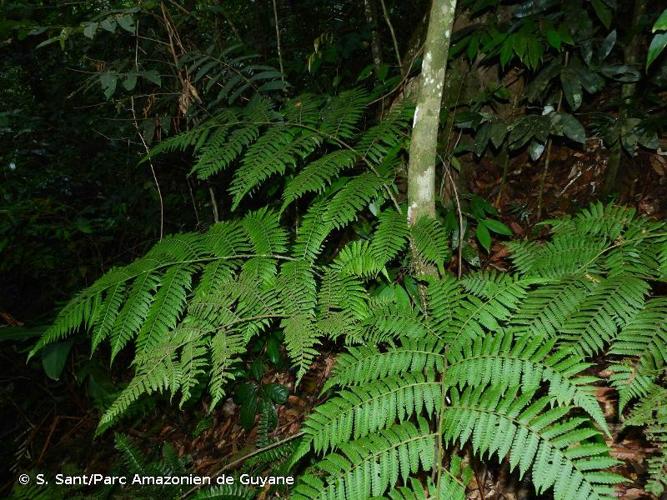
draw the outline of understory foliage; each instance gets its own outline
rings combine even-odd
[[[203,179],[236,164],[229,190],[235,207],[278,174],[287,179],[280,206],[247,210],[242,217],[213,225],[207,232],[172,235],[164,238],[143,257],[127,266],[113,269],[70,301],[33,349],[32,355],[48,344],[61,341],[83,327],[90,332],[92,352],[105,343],[110,346],[111,362],[128,344],[134,346],[134,378],[101,418],[99,430],[104,430],[126,412],[142,395],[158,391],[180,396],[182,405],[205,383],[214,407],[225,397],[227,382],[233,378],[233,367],[253,337],[279,327],[283,332],[286,349],[300,380],[318,352],[316,347],[321,338],[343,336],[350,342],[394,336],[404,325],[391,323],[392,301],[386,298],[369,299],[364,280],[386,271],[384,266],[405,248],[410,234],[397,205],[390,206],[396,189],[393,181],[406,130],[412,114],[410,104],[396,106],[380,123],[359,133],[358,124],[370,96],[362,90],[352,90],[331,98],[306,95],[290,100],[279,110],[259,95],[243,109],[227,109],[195,129],[161,142],[153,153],[192,148],[198,159],[192,171]],[[326,238],[369,213],[368,206],[373,205],[378,216],[374,236],[366,241],[353,241],[336,253],[324,255]],[[428,260],[442,267],[446,254],[445,235],[437,221],[425,221],[414,229],[413,238]],[[287,219],[286,208],[307,195],[310,201],[293,236],[280,219]]]
[[[636,217],[632,209],[597,204],[571,218],[547,221],[553,235],[546,243],[518,242],[510,244],[515,273],[482,272],[471,274],[458,281],[446,275],[428,282],[425,310],[396,312],[392,323],[411,322],[421,326],[410,330],[398,328],[393,338],[354,347],[340,357],[324,390],[335,388],[335,395],[316,409],[303,426],[305,435],[293,459],[294,464],[310,453],[323,457],[306,471],[294,491],[294,498],[363,498],[388,494],[390,498],[422,498],[424,485],[416,479],[431,471],[427,489],[440,492],[439,498],[465,498],[466,472],[457,458],[443,469],[443,455],[468,445],[477,456],[505,460],[523,476],[528,474],[538,494],[552,488],[556,498],[611,498],[622,477],[609,471],[618,461],[611,457],[605,439],[610,432],[593,390],[600,380],[590,374],[591,362],[606,351],[612,374],[611,383],[620,393],[619,409],[627,415],[626,426],[645,426],[647,436],[660,451],[649,459],[649,488],[656,494],[663,492],[666,436],[663,383],[667,358],[667,310],[664,297],[652,297],[652,285],[667,278],[667,225]]]
[[[409,103],[396,105],[376,124],[360,124],[365,108],[374,97],[362,90],[350,90],[333,97],[302,95],[279,107],[258,95],[242,108],[228,108],[197,127],[160,143],[150,155],[188,150],[197,158],[191,173],[203,180],[229,169],[229,193],[233,210],[243,207],[241,216],[214,225],[206,232],[167,236],[136,262],[112,270],[69,302],[30,354],[83,330],[90,333],[91,350],[108,345],[112,362],[122,350],[132,347],[134,377],[100,419],[98,433],[112,426],[143,396],[157,392],[177,397],[182,405],[207,389],[213,408],[224,399],[236,365],[252,339],[279,329],[298,382],[315,359],[321,341],[342,339],[350,348],[339,359],[325,390],[335,389],[335,395],[314,411],[304,424],[304,436],[290,463],[294,466],[313,454],[321,459],[307,468],[293,492],[295,498],[363,498],[388,494],[392,498],[422,498],[425,489],[441,498],[462,498],[471,472],[455,451],[467,446],[482,458],[496,457],[530,478],[539,493],[552,488],[556,498],[609,498],[622,478],[609,470],[618,462],[608,454],[608,426],[593,392],[597,380],[590,372],[592,361],[607,352],[612,385],[620,392],[619,409],[629,416],[627,425],[642,425],[662,452],[651,459],[652,489],[661,492],[665,459],[665,417],[646,401],[660,396],[667,357],[667,308],[664,298],[655,296],[654,284],[667,279],[667,225],[635,216],[633,209],[597,204],[570,218],[546,221],[552,234],[548,242],[511,242],[512,272],[480,271],[456,281],[444,268],[450,257],[449,236],[440,220],[423,218],[409,228],[395,182],[412,112]],[[438,276],[424,278],[420,285],[394,271],[409,266],[410,254],[433,266]],[[364,221],[370,230],[347,238],[346,227]],[[281,201],[266,207],[255,201],[274,198],[277,190]]]

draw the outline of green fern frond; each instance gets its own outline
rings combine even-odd
[[[255,498],[257,494],[254,489],[240,483],[239,481],[235,481],[232,485],[227,484],[199,490],[190,498],[193,500],[251,500]]]
[[[459,457],[453,456],[452,463],[449,468],[443,470],[444,474],[441,478],[439,487],[438,489],[429,477],[426,485],[424,485],[414,478],[410,478],[409,485],[398,487],[388,493],[389,500],[429,500],[434,498],[438,498],[456,500],[466,500],[466,483],[459,476],[458,469],[461,468],[458,464],[462,461]]]
[[[444,264],[451,256],[451,251],[448,243],[447,234],[444,226],[436,219],[428,217],[422,217],[410,227],[413,246],[420,262],[435,265],[442,275],[444,272]]]
[[[335,386],[346,387],[365,384],[375,380],[392,377],[405,373],[424,373],[432,371],[438,372],[442,371],[445,365],[444,349],[446,344],[433,336],[419,339],[401,338],[400,343],[384,351],[370,346],[352,347],[338,357],[331,374],[324,386],[323,392]]]
[[[395,486],[399,480],[407,481],[410,476],[420,470],[429,471],[433,467],[434,455],[437,434],[431,431],[426,421],[420,418],[416,426],[410,422],[396,425],[379,433],[342,445],[339,453],[331,453],[314,467],[326,475],[322,478],[314,474],[304,474],[294,490],[292,498],[299,499],[324,498],[332,499],[345,498],[365,498],[382,495],[389,489]]]
[[[322,109],[326,101],[326,97],[310,93],[306,93],[295,97],[287,101],[281,111],[284,117],[284,121],[290,124],[298,125],[304,128],[317,128],[321,121],[322,113]]]
[[[408,307],[402,307],[394,301],[380,300],[376,300],[371,301],[368,315],[364,320],[361,326],[362,330],[362,338],[366,343],[377,344],[395,341],[400,338],[422,338],[428,335],[428,331],[422,319],[415,310]]]
[[[225,389],[228,382],[234,379],[232,368],[246,348],[246,342],[242,335],[235,333],[229,333],[223,330],[218,332],[210,339],[211,375],[209,389],[212,399],[211,404],[211,408],[215,408],[220,401],[222,401],[226,394]]]
[[[157,288],[160,281],[157,275],[147,272],[140,276],[134,281],[127,300],[120,312],[114,324],[111,342],[112,349],[111,354],[111,360],[115,359],[116,355],[132,340],[141,329],[143,323],[147,316],[154,297],[153,293]],[[93,339],[93,348],[97,347],[98,342]]]
[[[233,199],[232,204],[232,210],[236,209],[243,198],[272,176],[277,174],[284,175],[288,169],[296,167],[298,161],[303,160],[313,152],[322,142],[322,137],[316,132],[285,126],[273,126],[253,144],[249,147],[241,165],[235,172],[229,191]]]
[[[548,394],[561,405],[573,403],[585,410],[598,425],[609,435],[609,430],[603,413],[594,395],[594,389],[587,384],[597,379],[580,375],[590,366],[579,356],[567,350],[558,350],[554,352],[555,339],[548,339],[524,336],[516,340],[511,333],[500,333],[477,338],[470,344],[460,349],[448,351],[444,381],[447,385],[462,388],[466,386],[487,386],[492,384],[519,387],[525,392],[536,391],[542,383],[549,383]]]
[[[297,174],[293,179],[289,181],[283,192],[283,203],[280,211],[283,211],[292,203],[303,196],[308,193],[321,193],[344,171],[353,167],[356,163],[357,153],[346,149],[341,150],[337,150],[325,155],[310,163]]]
[[[376,165],[380,165],[388,154],[395,148],[403,143],[406,136],[405,132],[412,122],[414,111],[414,105],[406,99],[396,106],[385,116],[381,122],[365,131],[360,137],[356,144],[355,148],[364,160],[369,161]]]
[[[610,353],[630,358],[623,363],[618,363],[611,366],[612,374],[610,378],[612,385],[619,393],[619,408],[621,412],[632,399],[646,397],[655,387],[656,377],[662,373],[667,363],[667,299],[661,297],[648,300],[644,308],[623,328],[611,347]]]
[[[138,334],[136,343],[139,352],[144,352],[152,348],[159,343],[161,337],[166,336],[170,330],[174,329],[186,306],[186,299],[191,286],[192,274],[196,268],[189,266],[175,266],[167,270],[161,280],[161,283],[148,312],[146,320]]]
[[[545,397],[533,401],[533,392],[518,393],[515,389],[504,393],[499,386],[488,388],[467,389],[461,393],[450,391],[451,402],[443,408],[443,427],[446,440],[463,444],[470,441],[475,452],[481,454],[497,455],[501,459],[508,456],[511,470],[519,467],[521,477],[532,468],[532,480],[539,495],[553,486],[555,499],[587,498],[605,499],[614,497],[613,485],[624,481],[623,477],[604,471],[619,462],[609,456],[608,449],[604,443],[594,439],[599,433],[585,424],[587,420],[579,418],[564,419],[570,408],[558,406],[545,411],[550,399]]]
[[[313,271],[309,263],[304,260],[297,260],[287,262],[282,265],[276,285],[279,291],[283,305],[283,309],[286,315],[290,315],[303,314],[307,316],[313,316],[317,297],[317,289]]]
[[[624,422],[624,426],[639,426],[644,428],[647,439],[658,449],[653,455],[647,458],[647,466],[649,477],[646,490],[659,498],[667,489],[667,477],[664,473],[667,469],[667,408],[664,403],[667,396],[667,388],[655,385],[650,392],[633,410],[629,416]]]
[[[508,246],[510,250],[513,264],[522,274],[557,279],[568,275],[584,272],[594,273],[600,270],[598,259],[608,245],[605,239],[583,238],[576,234],[567,233],[543,245],[539,245],[533,242],[510,242]]]
[[[120,454],[121,458],[121,462],[126,474],[135,474],[146,475],[148,472],[146,465],[148,461],[146,457],[139,449],[126,435],[118,433],[114,433],[114,444],[115,448]]]
[[[650,286],[643,280],[631,276],[621,275],[606,279],[597,287],[593,291],[566,320],[561,326],[560,337],[562,343],[574,345],[579,351],[588,355],[592,355],[602,350],[604,346],[616,337],[619,328],[631,321],[644,305],[645,298]]]
[[[572,220],[574,225],[573,229],[575,233],[591,235],[603,235],[613,240],[620,236],[626,226],[634,219],[636,211],[634,208],[610,204],[605,205],[599,201],[581,210]]]
[[[440,407],[441,386],[432,371],[424,374],[416,374],[405,373],[399,376],[386,378],[362,385],[353,386],[340,392],[336,397],[319,406],[309,417],[302,428],[304,436],[301,446],[312,446],[317,453],[323,453],[334,450],[351,439],[358,439],[391,426],[395,421],[402,422],[414,415],[419,415],[423,410],[430,417]]]
[[[368,240],[355,240],[344,247],[338,254],[332,266],[336,270],[342,275],[350,275],[365,278],[370,278],[376,276],[384,267],[381,262],[375,259],[371,250]]]
[[[160,349],[155,354],[142,360],[138,365],[133,378],[128,385],[114,401],[101,417],[95,435],[99,435],[111,426],[128,411],[129,407],[143,395],[158,392],[162,393],[169,390],[173,394],[178,390],[180,382],[180,372],[178,364],[175,359],[175,353],[177,346],[164,342]]]
[[[148,159],[164,153],[179,151],[185,151],[192,148],[196,151],[207,139],[214,130],[221,125],[215,117],[200,124],[199,126],[192,129],[162,140],[154,146],[142,161],[148,161]]]
[[[284,332],[286,349],[291,360],[293,366],[297,368],[297,372],[296,377],[297,383],[301,380],[314,360],[320,354],[315,347],[319,342],[322,333],[312,319],[304,315],[297,315],[286,318],[281,321],[281,326]]]
[[[660,297],[647,301],[645,306],[621,331],[611,348],[610,352],[621,356],[636,357],[640,373],[659,373],[667,363],[667,298]]]
[[[311,262],[315,260],[322,250],[323,245],[326,239],[334,227],[330,220],[327,219],[329,208],[328,201],[325,199],[314,203],[303,217],[301,225],[298,229],[296,239],[292,253],[295,257],[305,259]]]
[[[310,265],[306,260],[288,262],[283,265],[277,282],[277,288],[280,293],[284,311],[286,316],[281,322],[284,333],[287,352],[293,364],[297,369],[297,382],[301,379],[314,359],[320,353],[314,348],[322,334],[314,321],[317,292],[316,283]]]
[[[454,312],[457,308],[459,304],[464,298],[464,294],[459,280],[450,275],[446,274],[439,279],[430,281],[427,288],[429,311],[429,323],[435,334],[441,338],[448,334],[453,327],[454,317]]]
[[[62,340],[81,327],[88,327],[95,319],[100,303],[100,295],[96,293],[92,293],[88,290],[84,290],[74,298],[61,310],[51,326],[50,325],[39,340],[31,350],[27,358],[30,359],[47,345]]]
[[[665,237],[661,243],[659,243],[657,260],[659,265],[658,274],[658,279],[663,281],[667,281],[667,237]]]
[[[126,283],[120,281],[108,291],[101,305],[93,326],[91,337],[91,341],[92,345],[91,350],[94,352],[99,344],[111,334],[122,306],[125,295]]]
[[[193,84],[197,85],[201,94],[208,97],[207,102],[210,109],[220,108],[223,103],[232,104],[240,98],[251,93],[258,97],[271,91],[284,91],[287,85],[282,74],[273,67],[256,63],[257,54],[248,54],[242,44],[233,45],[221,50],[218,45],[214,44],[205,51],[189,50],[178,60],[178,67],[189,74]]]
[[[626,363],[614,363],[609,367],[610,373],[609,380],[611,385],[618,393],[618,402],[619,412],[623,411],[631,400],[636,399],[645,398],[656,386],[656,377],[639,373],[636,366]]]
[[[598,284],[597,280],[581,277],[567,277],[554,283],[548,283],[530,291],[517,311],[510,320],[509,327],[518,335],[553,337],[558,334],[567,318],[577,311],[583,302],[594,290]]]
[[[191,324],[186,325],[182,324],[172,332],[175,342],[181,346],[178,370],[180,374],[179,389],[182,395],[180,403],[180,407],[191,398],[193,390],[205,376],[208,372],[209,366],[208,340],[211,329],[205,326]]]
[[[321,319],[337,312],[343,312],[350,320],[359,320],[368,316],[368,295],[362,281],[358,278],[349,274],[342,273],[337,269],[333,267],[329,267],[322,278],[322,282],[318,295],[318,302],[319,314]]]
[[[462,345],[476,338],[484,336],[486,331],[500,331],[500,323],[508,321],[520,306],[526,297],[530,286],[541,281],[539,278],[521,278],[514,276],[501,276],[496,273],[479,273],[468,278],[466,283],[471,293],[465,294],[465,299],[457,302],[453,310],[450,328],[444,332],[443,338],[454,347]]]
[[[279,216],[276,212],[271,211],[266,208],[263,208],[256,211],[251,212],[243,218],[242,225],[246,231],[256,253],[261,256],[269,256],[281,254],[287,251],[288,232],[281,226]]]
[[[379,264],[383,266],[392,260],[403,251],[410,235],[410,230],[404,215],[395,210],[386,210],[378,216],[379,221],[376,229],[370,244],[370,253]]]
[[[362,117],[364,111],[370,100],[368,92],[365,89],[359,88],[344,91],[330,100],[324,107],[321,116],[322,123],[319,128],[326,138],[331,137],[347,140],[353,138],[357,131],[356,126]]]
[[[358,218],[359,212],[366,208],[374,200],[384,198],[383,190],[390,181],[389,172],[385,170],[378,175],[372,172],[365,172],[347,181],[341,189],[329,201],[327,213],[323,219],[335,228],[339,229],[345,226],[354,220]]]
[[[629,274],[647,279],[660,279],[660,247],[667,247],[667,224],[640,218],[632,222],[622,236],[618,238],[607,254],[604,266],[608,269],[608,275],[613,276],[621,274]]]

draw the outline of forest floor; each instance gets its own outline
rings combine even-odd
[[[13,440],[18,452],[17,459],[22,465],[31,464],[36,469],[60,471],[65,463],[73,464],[88,472],[108,472],[116,453],[111,431],[92,441],[99,414],[78,388],[71,376],[58,384],[38,375],[23,363],[2,354],[3,362],[11,366],[13,383],[0,389],[0,399],[12,398],[12,384],[23,378],[33,381],[21,397],[42,401],[41,405],[29,405],[33,413],[22,415],[33,428],[27,433],[2,436]],[[165,401],[134,423],[125,420],[117,430],[130,436],[142,450],[154,455],[164,442],[170,442],[181,456],[191,456],[191,473],[210,475],[219,473],[222,466],[239,459],[255,450],[256,430],[246,432],[239,423],[239,409],[230,398],[209,415],[204,404],[182,412]],[[564,147],[554,149],[544,183],[541,219],[549,218],[571,213],[599,197],[606,165],[603,151],[593,142],[583,153]],[[471,190],[494,203],[502,219],[519,238],[532,234],[539,208],[539,188],[543,173],[543,165],[531,165],[527,158],[518,157],[509,168],[506,182],[502,185],[502,168],[490,163],[476,169],[476,175],[471,181]],[[271,371],[264,374],[263,383],[277,382],[288,387],[291,394],[286,404],[278,407],[278,425],[270,436],[277,441],[297,434],[304,418],[320,400],[320,390],[333,365],[335,354],[333,345],[330,351],[321,355],[299,386],[295,389],[293,376],[284,372]],[[624,182],[619,201],[635,207],[641,213],[656,217],[667,217],[667,158],[654,155],[640,155],[623,173]],[[638,434],[615,434],[611,443],[616,457],[625,463],[617,470],[630,481],[619,490],[622,499],[651,498],[638,485],[644,469],[645,456],[651,451]],[[469,499],[530,498],[529,490],[502,466],[487,470],[479,466],[469,489]],[[493,246],[484,265],[504,269],[508,268],[507,253],[501,241]],[[600,390],[597,395],[613,428],[618,421],[613,391]],[[0,496],[7,492],[14,480],[10,471],[0,484]],[[598,369],[596,375],[604,378],[607,374]],[[13,411],[25,412],[17,406]]]

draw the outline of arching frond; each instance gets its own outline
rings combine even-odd
[[[553,486],[555,499],[587,498],[604,499],[614,497],[613,485],[623,481],[623,477],[604,471],[618,462],[610,456],[606,445],[595,440],[597,431],[585,425],[585,419],[577,418],[564,419],[570,408],[559,406],[546,410],[550,398],[546,397],[533,400],[533,392],[520,393],[514,389],[504,393],[499,386],[486,390],[481,387],[476,389],[467,389],[461,393],[454,391],[450,393],[451,403],[443,408],[445,437],[449,441],[463,444],[470,441],[476,453],[494,455],[500,458],[508,457],[511,469],[519,468],[521,476],[532,469],[532,481],[539,495]]]

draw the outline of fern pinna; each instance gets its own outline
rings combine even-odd
[[[634,399],[640,401],[624,424],[645,426],[647,435],[662,451],[649,459],[650,489],[662,492],[665,468],[665,415],[653,398],[663,396],[667,341],[667,314],[663,297],[650,298],[657,282],[666,280],[667,225],[636,217],[632,209],[596,204],[572,218],[549,221],[553,236],[545,243],[521,242],[511,243],[515,274],[479,272],[458,281],[444,274],[427,282],[427,310],[397,314],[393,322],[420,323],[422,328],[405,329],[383,339],[366,338],[366,345],[351,348],[340,356],[324,391],[335,390],[334,395],[309,416],[303,426],[304,437],[292,460],[296,467],[307,455],[324,456],[307,468],[294,491],[294,498],[364,498],[387,495],[391,498],[465,498],[467,474],[455,451],[467,445],[476,455],[504,460],[522,476],[529,476],[538,494],[552,488],[555,498],[614,498],[614,486],[624,479],[609,470],[619,462],[610,456],[605,438],[610,432],[594,392],[594,385],[603,382],[589,373],[593,356],[609,351],[612,368],[617,367],[611,382],[621,393],[621,411]],[[450,453],[450,467],[444,467],[446,451]]]

